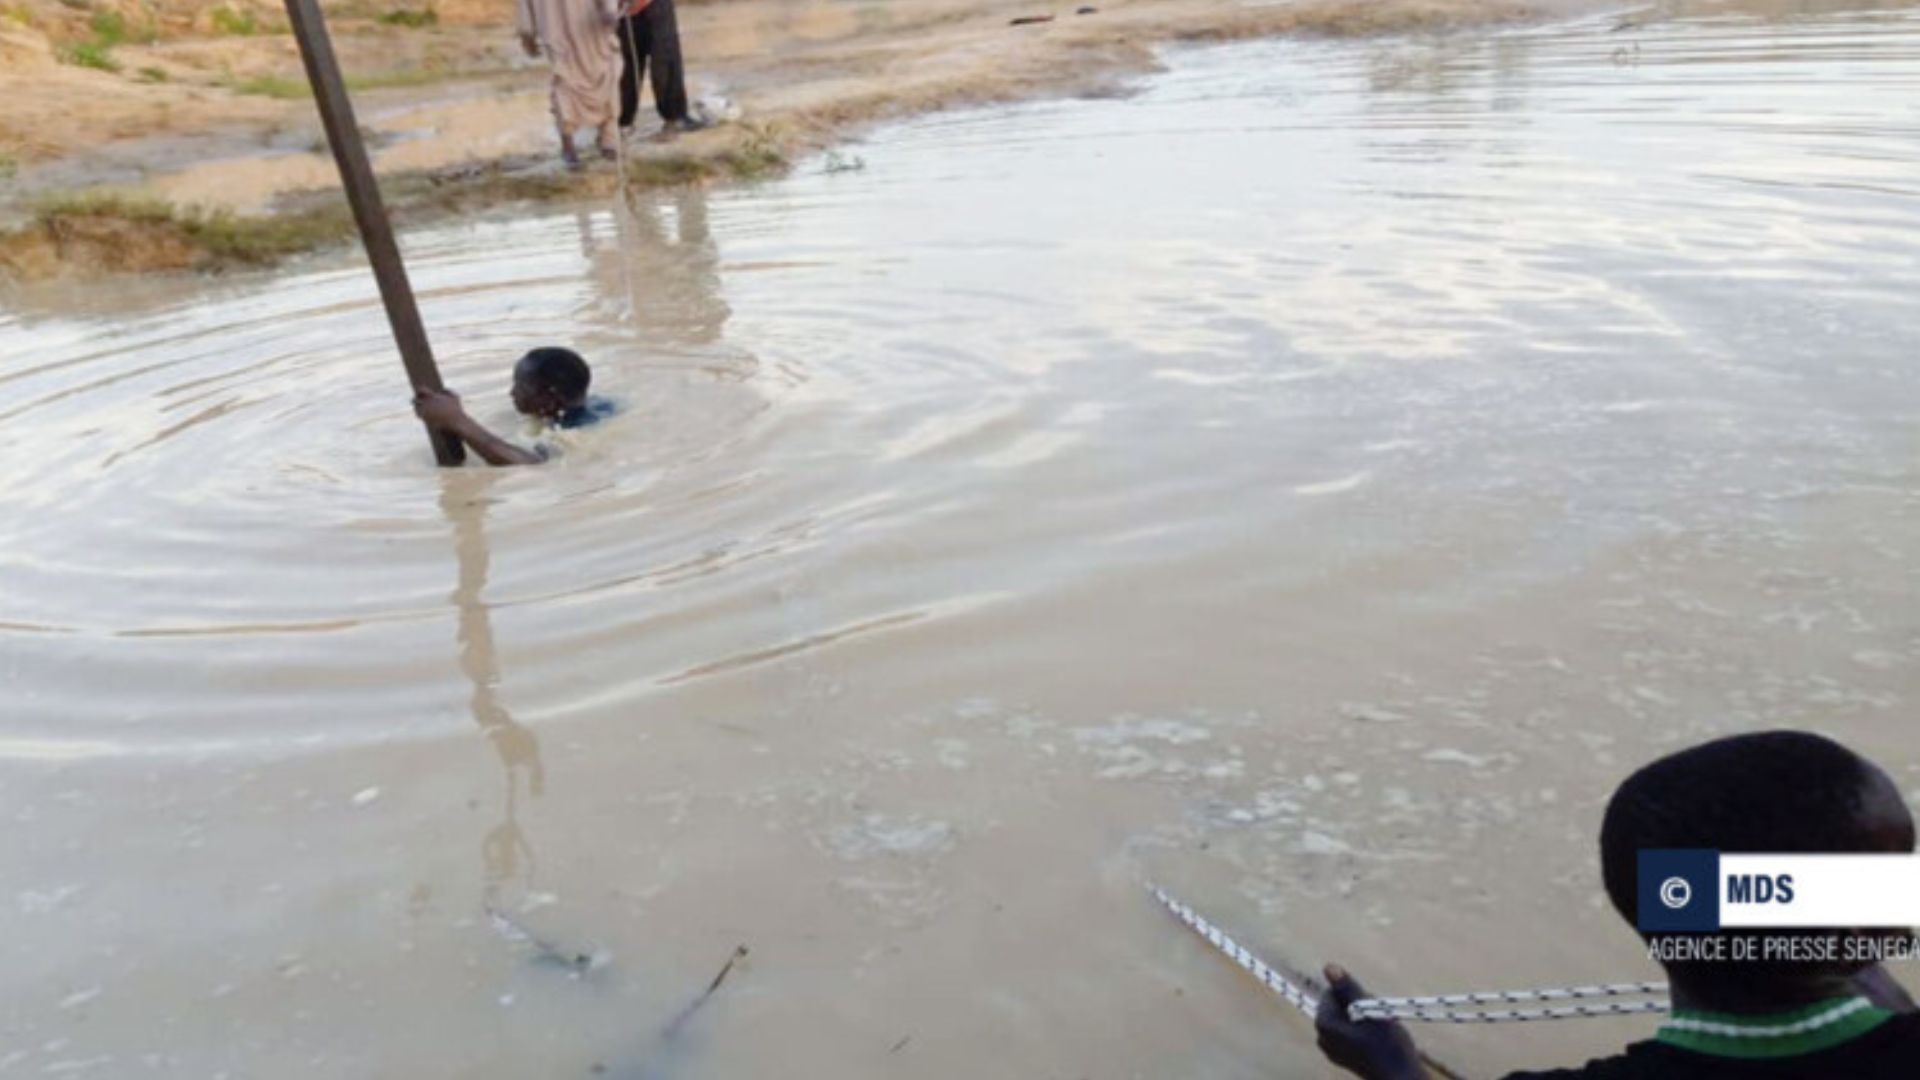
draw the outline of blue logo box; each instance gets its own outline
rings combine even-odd
[[[1719,930],[1719,852],[1708,849],[1648,849],[1637,852],[1637,927],[1644,933],[1679,932],[1710,932]]]

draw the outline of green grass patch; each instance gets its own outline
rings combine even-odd
[[[88,40],[63,47],[57,54],[61,61],[71,65],[109,72],[118,72],[122,66],[111,56],[111,46],[92,40]]]
[[[345,75],[345,85],[349,91],[358,92],[427,85],[464,77],[478,77],[489,72],[462,72],[432,67],[351,74]],[[311,92],[305,78],[290,78],[268,75],[228,81],[224,85],[235,93],[286,99],[308,98]]]
[[[199,264],[208,269],[269,265],[287,257],[341,241],[353,235],[352,219],[344,206],[326,205],[267,216],[241,216],[230,212],[177,206],[158,200],[97,193],[53,197],[34,205],[32,223],[24,228],[44,230],[56,239],[106,234],[129,229],[128,239],[136,245],[143,236],[151,243],[182,242],[195,252]],[[137,262],[138,252],[122,253]]]
[[[629,163],[627,173],[629,181],[643,187],[669,187],[722,179],[752,180],[779,174],[788,166],[785,158],[776,152],[759,148],[742,148],[723,151],[708,157],[681,155],[637,158]]]
[[[663,155],[643,155],[629,160],[626,171],[629,182],[644,187],[669,187],[723,179],[756,180],[780,174],[788,168],[788,160],[771,142],[758,138],[750,138],[741,145],[709,155],[682,153]]]
[[[417,68],[347,75],[345,81],[350,90],[361,91],[426,85],[459,77],[462,73],[444,68],[428,66]]]
[[[417,29],[436,26],[439,21],[436,9],[430,5],[421,10],[403,9],[388,12],[378,17],[378,22],[385,25]]]
[[[90,21],[94,41],[108,48],[124,43],[128,34],[125,19],[119,12],[108,10],[94,12]]]
[[[137,39],[145,44],[158,40],[157,30],[150,24],[136,35],[131,31],[123,15],[116,11],[100,10],[92,13],[89,23],[93,35],[88,39],[65,46],[57,52],[57,58],[65,63],[109,72],[118,72],[122,66],[112,56],[113,49],[131,39]]]
[[[786,170],[788,163],[784,155],[769,144],[750,143],[742,147],[721,153],[717,158],[725,168],[727,174],[734,178],[748,180],[759,179],[780,174]]]
[[[263,32],[259,22],[251,12],[242,12],[224,5],[213,10],[210,15],[212,29],[217,35],[228,36],[253,36]]]
[[[276,76],[257,76],[226,83],[227,87],[235,93],[283,99],[296,99],[310,96],[310,89],[306,79],[292,79]]]
[[[669,156],[643,156],[629,161],[626,174],[631,182],[644,187],[674,186],[701,182],[719,175],[719,170],[712,161],[691,156],[678,154]]]
[[[170,78],[166,71],[155,67],[142,67],[137,74],[139,81],[146,83],[163,83],[168,82]]]

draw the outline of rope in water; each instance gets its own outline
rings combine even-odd
[[[1602,998],[1643,998],[1667,993],[1667,983],[1642,982],[1399,997],[1360,998],[1348,1007],[1351,1020],[1403,1020],[1450,1023],[1522,1022],[1668,1012],[1669,1004],[1665,999],[1619,1000],[1535,1008],[1462,1010],[1444,1007],[1458,1004],[1513,1003]],[[1317,1013],[1320,999],[1308,986],[1296,984],[1176,898],[1155,885],[1148,888],[1166,908],[1229,959],[1261,981],[1280,998],[1310,1017]]]
[[[1317,1014],[1319,1002],[1317,997],[1292,983],[1188,907],[1157,886],[1148,886],[1154,895],[1175,915],[1236,964],[1251,974],[1284,1000],[1309,1017]]]

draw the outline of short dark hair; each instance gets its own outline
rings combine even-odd
[[[1715,740],[1659,759],[1634,772],[1614,793],[1605,812],[1600,839],[1603,879],[1612,904],[1631,923],[1637,920],[1637,851],[1652,848],[1791,853],[1873,851],[1873,838],[1860,828],[1862,804],[1880,773],[1877,766],[1833,740],[1806,732],[1782,730],[1739,735]]]
[[[1607,816],[1599,828],[1599,866],[1615,908],[1629,925],[1638,923],[1638,865],[1643,847],[1705,847],[1719,851],[1779,851],[1783,853],[1823,853],[1827,851],[1880,851],[1886,842],[1874,815],[1901,800],[1892,780],[1873,762],[1823,736],[1789,729],[1728,737],[1665,756],[1625,779],[1607,803]],[[1812,969],[1833,969],[1823,963],[1674,961],[1665,966],[1674,980],[1685,980],[1696,995],[1781,995]],[[1793,930],[1788,936],[1822,936],[1827,930]],[[1907,845],[1912,847],[1912,826],[1907,826]],[[1721,929],[1717,936],[1741,934]]]
[[[591,371],[585,360],[572,350],[560,347],[543,347],[530,350],[520,362],[530,377],[570,401],[586,395],[591,382]]]

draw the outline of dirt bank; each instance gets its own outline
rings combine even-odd
[[[21,276],[228,265],[151,209],[156,202],[227,220],[315,214],[314,200],[336,186],[291,43],[277,5],[181,0],[71,7],[80,0],[8,0],[0,5],[0,92],[10,104],[1,119],[0,269]],[[1107,89],[1153,65],[1155,43],[1291,34],[1355,35],[1437,30],[1558,13],[1568,0],[1320,0],[1257,7],[1188,0],[1121,0],[1081,15],[1067,0],[882,0],[729,0],[691,6],[681,15],[695,94],[736,108],[745,121],[668,143],[636,142],[629,168],[640,183],[667,183],[758,173],[873,121],[961,104]],[[381,174],[401,181],[394,203],[402,217],[499,198],[565,197],[608,189],[610,175],[568,177],[553,162],[542,69],[513,49],[507,4],[433,0],[343,0],[327,7]],[[100,190],[144,207],[136,227],[107,226]],[[1012,26],[1014,18],[1049,15],[1050,22]],[[74,192],[88,193],[83,215],[70,202]],[[299,230],[319,242],[332,230]]]

